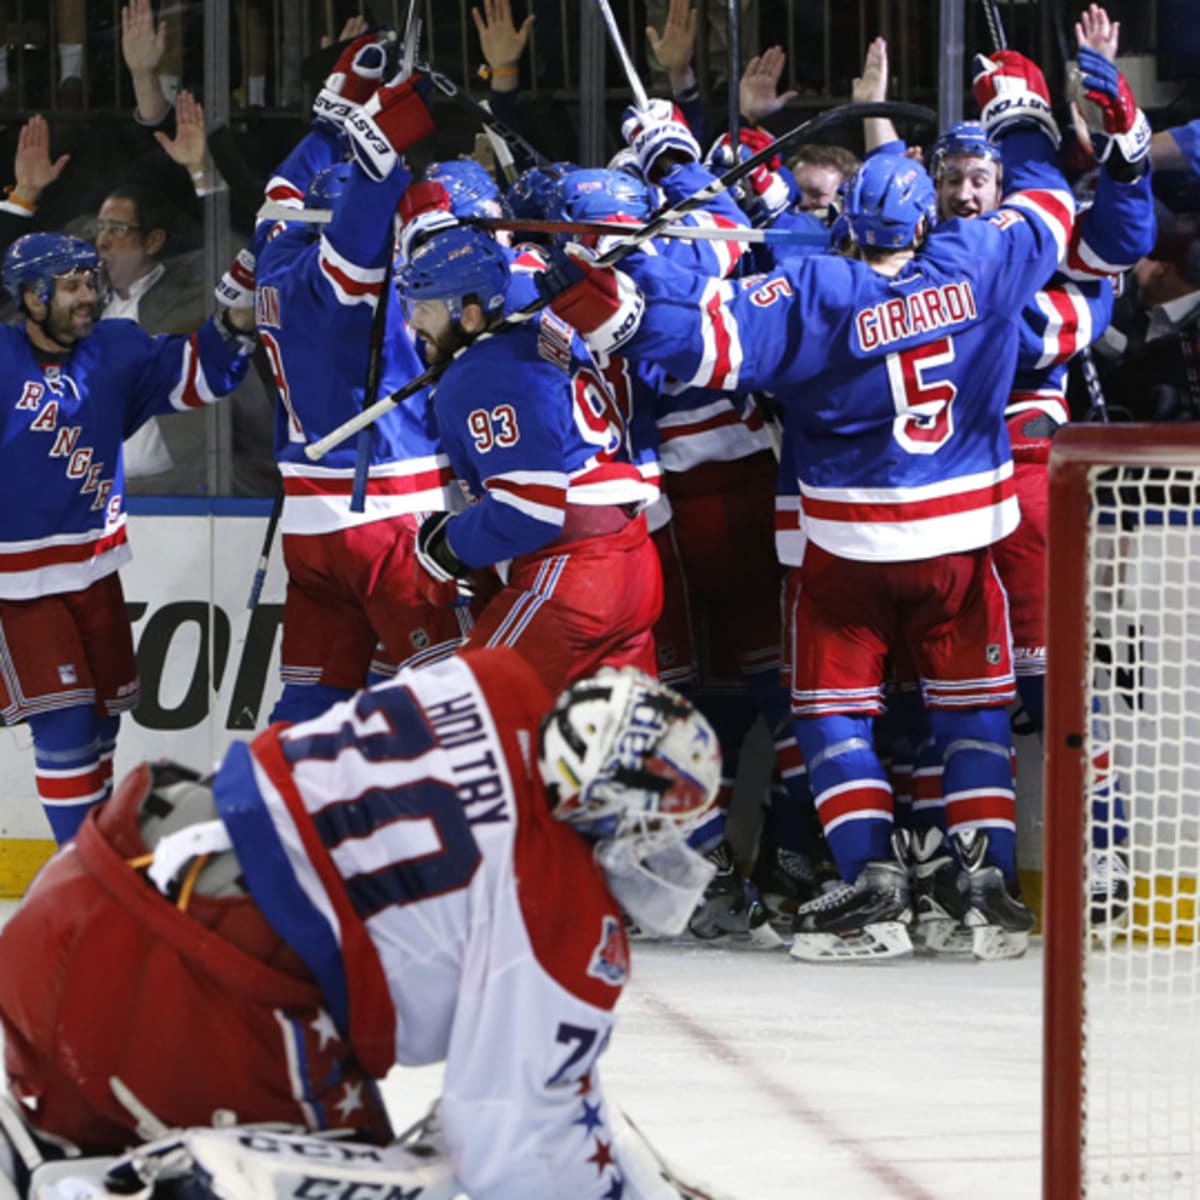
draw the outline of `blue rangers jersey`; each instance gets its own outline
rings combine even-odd
[[[428,413],[428,390],[419,391],[376,420],[372,429],[364,512],[350,511],[357,443],[351,438],[312,463],[303,449],[362,410],[374,312],[384,286],[391,286],[389,252],[395,210],[410,177],[400,166],[384,181],[375,183],[356,166],[330,221],[317,235],[310,224],[277,222],[260,240],[256,266],[256,305],[259,330],[277,385],[276,454],[286,493],[280,528],[284,534],[319,534],[403,514],[451,507],[451,472]],[[341,159],[339,143],[331,133],[317,129],[302,141],[269,184],[268,197],[287,204],[301,203],[309,181],[319,169]],[[424,369],[398,301],[387,308],[379,393],[380,398],[404,385]]]
[[[1200,118],[1182,125],[1173,127],[1166,131],[1175,142],[1180,152],[1187,162],[1188,168],[1193,175],[1200,176]]]
[[[1079,213],[1059,269],[1025,308],[1017,370],[1008,410],[1009,414],[1035,409],[1045,412],[1061,424],[1070,419],[1065,397],[1067,367],[1071,358],[1100,337],[1111,320],[1114,298],[1114,279],[1151,250],[1157,234],[1149,172],[1130,184],[1116,181],[1103,168],[1099,173],[1093,203]]]
[[[476,502],[451,520],[446,533],[456,554],[471,567],[483,567],[541,549],[560,534],[570,506],[633,505],[640,508],[656,499],[658,486],[642,478],[629,453],[627,421],[613,406],[612,393],[596,376],[593,359],[579,336],[547,309],[533,321],[493,337],[482,337],[452,362],[438,382],[433,402],[439,433],[456,475],[467,485]]]
[[[1007,198],[1003,207],[984,219],[950,221],[936,229],[910,263],[888,278],[861,261],[835,256],[809,256],[769,274],[733,283],[701,279],[648,259],[628,267],[647,299],[641,322],[621,353],[660,362],[684,384],[737,391],[770,390],[784,408],[808,536],[834,555],[877,562],[920,559],[990,544],[1015,529],[1019,516],[1003,410],[1016,360],[1021,309],[1064,253],[1074,214],[1073,200],[1048,172],[1045,188],[1028,188]],[[1016,152],[1037,133],[1013,132],[1004,142]]]
[[[153,416],[201,407],[230,392],[244,377],[253,343],[248,339],[225,339],[212,317],[194,334],[151,337],[130,320],[116,319],[101,322],[67,354],[50,356],[36,350],[22,326],[0,326],[0,377],[5,394],[3,443],[0,452],[0,504],[4,522],[0,543],[0,598],[17,600],[85,589],[128,561],[122,442]]]

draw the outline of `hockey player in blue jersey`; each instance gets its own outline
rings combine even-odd
[[[457,475],[475,500],[464,512],[427,517],[418,536],[417,553],[430,594],[451,602],[471,570],[498,565],[506,583],[478,616],[467,646],[512,646],[555,689],[601,665],[632,665],[654,671],[653,625],[661,604],[661,575],[641,509],[657,495],[657,486],[643,480],[628,454],[624,419],[609,410],[609,395],[578,381],[590,356],[570,328],[547,311],[542,318],[494,336],[489,331],[503,314],[510,277],[509,254],[483,231],[455,225],[435,232],[415,249],[397,277],[412,324],[433,362],[453,360],[437,384],[432,403],[441,441]]]
[[[1046,131],[1041,75],[1032,65],[1003,81],[1011,121],[1002,145],[1005,161],[1034,163],[1003,207],[985,220],[934,225],[934,187],[922,167],[901,156],[880,156],[863,165],[843,191],[843,256],[815,256],[736,284],[685,276],[663,263],[635,257],[618,273],[567,258],[544,277],[556,310],[604,348],[659,361],[680,381],[717,388],[769,389],[784,408],[786,437],[794,457],[808,542],[802,564],[792,564],[789,611],[794,728],[843,885],[797,911],[793,954],[803,959],[893,955],[910,952],[906,838],[893,848],[892,795],[870,742],[870,719],[879,712],[883,663],[892,645],[906,646],[918,666],[948,786],[972,796],[965,870],[981,957],[1022,951],[1034,918],[1015,897],[1015,808],[1009,761],[1011,738],[1005,707],[1015,693],[1004,600],[987,548],[1014,528],[1019,517],[1002,412],[1019,340],[1014,318],[1066,249],[1074,205],[1055,172],[1038,170],[1038,153]]]
[[[362,409],[377,310],[391,284],[391,243],[396,208],[411,178],[398,154],[433,129],[431,119],[411,80],[382,86],[388,57],[376,38],[367,35],[346,49],[316,104],[314,127],[282,164],[267,186],[268,199],[299,207],[307,195],[313,205],[332,209],[332,219],[323,229],[301,222],[282,222],[260,230],[256,269],[258,324],[277,385],[276,452],[285,492],[280,525],[288,583],[284,612],[281,671],[285,687],[272,719],[298,720],[317,713],[365,685],[378,641],[384,644],[389,662],[419,664],[458,645],[466,615],[428,605],[414,589],[412,551],[420,514],[452,505],[451,471],[426,414],[427,393],[420,392],[378,419],[365,434],[367,464],[362,512],[351,507],[357,455],[352,441],[311,462],[305,447]],[[398,389],[423,369],[398,303],[389,305],[378,333],[379,395]],[[379,139],[355,124],[371,108]],[[374,161],[379,146],[386,147],[382,162]]]
[[[1038,733],[1042,729],[1048,610],[1046,548],[1048,528],[1048,460],[1052,436],[1069,418],[1066,394],[1067,364],[1101,334],[1113,311],[1114,279],[1150,249],[1155,237],[1154,205],[1147,165],[1148,124],[1115,64],[1118,27],[1098,4],[1084,11],[1077,29],[1080,77],[1100,164],[1092,204],[1081,211],[1058,269],[1027,303],[1022,314],[1018,360],[1005,413],[1014,460],[1014,478],[1021,509],[1019,527],[993,547],[993,557],[1008,596],[1017,686],[1026,714]],[[1007,56],[977,60],[985,122],[961,121],[945,132],[933,146],[930,167],[936,186],[940,220],[977,217],[994,209],[1001,199],[1001,151],[986,127],[1004,119],[988,103],[987,78]],[[939,895],[954,907],[953,865],[942,849],[940,831],[956,832],[958,799],[943,790],[937,759],[926,750],[917,766],[918,793],[915,798],[916,854],[931,889],[916,896],[921,937],[939,942],[949,930]],[[1096,911],[1110,918],[1127,905],[1129,889],[1124,857],[1106,843],[1095,848],[1093,876],[1102,892],[1110,888],[1120,897],[1114,906],[1097,899]],[[1104,753],[1096,763],[1096,802],[1107,814],[1117,783]],[[888,122],[874,121],[866,129],[867,144],[896,135]],[[900,143],[885,141],[876,150],[894,149]]]
[[[62,233],[31,233],[16,240],[3,258],[3,283],[22,308],[22,325],[0,327],[0,377],[7,396],[0,464],[0,504],[6,517],[0,545],[0,649],[6,664],[0,675],[0,702],[6,724],[27,723],[32,731],[37,790],[57,842],[71,840],[88,809],[108,796],[120,715],[136,706],[139,694],[131,632],[118,571],[129,558],[122,442],[155,414],[187,411],[211,403],[234,388],[244,376],[253,346],[253,308],[223,309],[191,335],[149,337],[131,320],[98,321],[97,254],[91,244]]]

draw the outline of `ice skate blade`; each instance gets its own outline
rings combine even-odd
[[[920,956],[962,959],[972,959],[974,955],[974,942],[972,931],[966,929],[958,922],[949,917],[919,920],[912,926],[911,933],[915,953]]]
[[[688,944],[708,946],[715,948],[753,951],[774,950],[783,946],[784,942],[780,934],[768,920],[756,927],[743,931],[723,931],[711,936],[703,936],[690,932],[681,939]]]
[[[970,931],[973,939],[972,950],[975,958],[982,961],[994,961],[1019,958],[1024,955],[1028,947],[1029,937],[1028,932],[1007,931],[996,925],[974,926]]]
[[[790,955],[802,962],[855,961],[863,962],[912,957],[913,947],[906,922],[897,921],[868,924],[855,934],[844,937],[836,934],[801,932],[794,933]]]

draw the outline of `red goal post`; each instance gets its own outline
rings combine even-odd
[[[1197,922],[1196,883],[1200,861],[1200,424],[1068,426],[1055,438],[1049,464],[1048,627],[1045,750],[1044,908],[1043,1199],[1200,1196],[1200,926]],[[1095,836],[1125,837],[1133,895],[1123,929],[1102,939],[1091,934],[1088,909]],[[1119,780],[1123,812],[1093,802],[1106,780]]]

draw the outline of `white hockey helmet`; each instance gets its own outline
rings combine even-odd
[[[706,719],[678,694],[634,668],[605,669],[565,690],[541,726],[538,764],[556,816],[595,841],[595,856],[611,891],[629,915],[647,932],[671,936],[681,933],[714,874],[714,865],[687,845],[686,836],[712,806],[720,783],[721,757],[717,737]]]
[[[635,823],[644,827],[647,819],[689,830],[711,805],[720,783],[721,758],[718,740],[707,720],[682,696],[633,667],[607,668],[566,688],[542,724],[539,747],[539,770],[549,793],[554,815],[592,838],[617,837]]]

